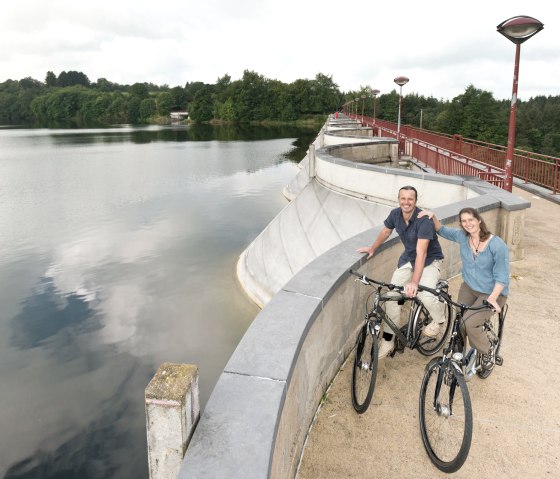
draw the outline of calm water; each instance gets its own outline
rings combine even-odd
[[[287,156],[297,138],[304,149],[294,152],[299,161],[317,132],[288,129],[213,127],[171,128],[154,127],[76,130],[0,129],[0,478],[147,478],[147,467],[143,392],[158,366],[165,361],[199,364],[201,401],[204,406],[217,378],[258,309],[241,292],[234,276],[237,256],[286,203],[281,191],[299,169]]]

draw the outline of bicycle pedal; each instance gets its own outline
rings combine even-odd
[[[500,356],[496,356],[495,359],[495,364],[499,366],[502,366],[503,364],[503,358]]]

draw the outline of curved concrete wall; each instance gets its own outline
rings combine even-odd
[[[379,226],[344,241],[317,258],[292,278],[272,299],[255,319],[229,361],[210,398],[187,451],[179,477],[183,479],[217,477],[262,478],[291,478],[295,476],[308,429],[323,395],[352,347],[355,333],[363,317],[363,306],[368,289],[356,286],[346,270],[355,268],[375,277],[388,280],[403,248],[396,237],[391,238],[369,262],[354,252],[358,247],[369,244],[379,230]],[[521,247],[515,231],[527,203],[510,194],[478,182],[464,182],[463,186],[479,193],[477,197],[435,209],[444,222],[456,222],[459,209],[468,205],[479,209],[491,229],[499,233],[516,253]],[[460,270],[460,255],[455,244],[444,242],[444,276],[452,276]]]
[[[276,478],[282,479],[295,477],[308,429],[323,395],[353,346],[355,333],[363,317],[363,305],[369,289],[356,286],[347,272],[351,267],[388,281],[403,247],[394,234],[369,262],[355,252],[358,247],[371,244],[381,226],[376,226],[342,241],[311,261],[284,284],[257,316],[238,346],[219,379],[203,413],[185,456],[179,477],[205,479],[209,477]],[[401,170],[397,172],[368,165],[359,168],[350,162],[321,157],[325,163],[321,181],[329,181],[328,168],[361,169],[361,174],[371,174],[368,181],[375,182],[377,190],[374,194],[390,206],[396,191],[390,187],[407,183],[418,187],[421,199],[426,202],[435,201],[442,191],[458,198],[454,203],[434,209],[444,223],[457,223],[457,213],[466,205],[479,209],[491,229],[500,235],[509,246],[512,260],[522,258],[523,210],[530,206],[527,202],[478,180],[472,181]],[[449,277],[460,272],[460,255],[456,244],[443,242],[445,258],[443,275]],[[337,178],[352,174],[338,172]],[[346,189],[345,182],[336,188]]]
[[[477,194],[464,188],[460,179],[433,174],[379,166],[371,162],[388,162],[396,151],[397,141],[385,139],[370,143],[329,146],[310,151],[304,167],[296,177],[296,184],[290,183],[286,190],[295,189],[298,193],[241,254],[237,264],[237,277],[248,296],[261,308],[301,269],[333,246],[359,233],[381,224],[390,209],[397,206],[396,193],[403,184],[411,184],[417,188],[419,195],[419,205],[431,209],[446,203],[462,200]],[[309,179],[304,176],[311,167],[316,177]],[[315,168],[308,166],[314,162]]]

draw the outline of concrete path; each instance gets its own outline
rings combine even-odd
[[[336,378],[309,434],[299,473],[299,479],[340,478],[469,478],[478,477],[535,479],[558,477],[560,464],[560,309],[558,288],[560,275],[560,205],[515,187],[513,193],[530,201],[533,205],[526,213],[524,236],[525,259],[511,264],[510,306],[502,351],[504,365],[496,369],[487,381],[475,377],[469,384],[474,418],[473,441],[468,459],[462,469],[451,475],[443,474],[433,466],[426,454],[421,441],[418,416],[418,397],[423,370],[429,359],[407,349],[404,354],[383,360],[378,374],[377,385],[372,403],[366,414],[358,415],[352,408],[350,392],[351,356]],[[461,278],[452,280],[452,290],[456,292]]]

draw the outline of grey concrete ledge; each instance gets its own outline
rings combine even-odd
[[[353,345],[355,332],[362,320],[365,297],[371,291],[356,284],[346,271],[359,268],[365,273],[388,281],[402,250],[399,240],[395,235],[382,246],[372,261],[365,261],[365,256],[355,253],[358,247],[370,244],[381,227],[376,227],[344,241],[317,258],[293,277],[256,317],[229,361],[213,392],[188,449],[179,478],[290,478],[295,477],[307,433],[322,397]],[[497,230],[500,223],[500,212],[509,202],[494,192],[437,208],[438,216],[446,223],[456,223],[458,211],[466,205],[482,211],[491,229]],[[445,276],[452,276],[460,270],[460,254],[451,244],[446,246]]]
[[[202,415],[184,459],[179,478],[198,478],[283,479],[295,477],[309,427],[325,392],[353,347],[356,331],[363,319],[365,298],[372,290],[356,284],[347,272],[351,268],[388,282],[403,248],[395,234],[378,250],[372,260],[366,261],[365,256],[355,252],[357,248],[371,244],[382,226],[376,226],[344,240],[318,256],[297,272],[272,298],[257,316],[240,342],[219,379]],[[509,245],[522,251],[517,239],[522,223],[522,213],[529,203],[480,180],[447,176],[369,165],[335,157],[334,153],[345,147],[317,148],[316,154],[323,162],[399,178],[399,184],[415,180],[425,198],[446,195],[442,191],[462,191],[455,196],[461,200],[445,205],[436,202],[434,209],[443,223],[456,225],[460,208],[471,206],[480,211],[491,230],[501,235]],[[460,253],[456,244],[447,242],[444,249],[445,258],[443,276],[450,277],[460,272]],[[385,194],[393,187],[381,184],[377,188],[386,188]]]

